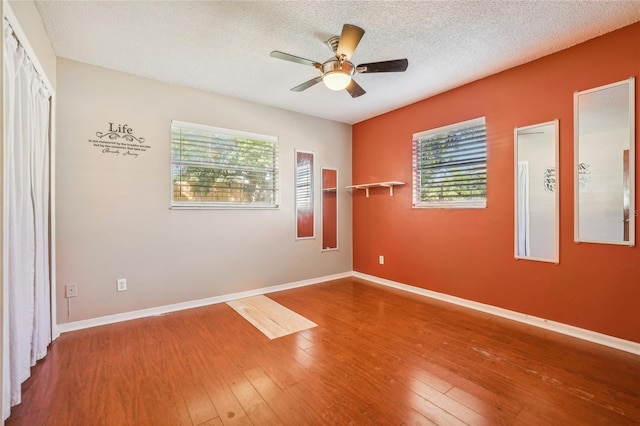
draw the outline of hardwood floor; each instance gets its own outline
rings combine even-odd
[[[354,279],[346,279],[270,294],[272,299],[318,324],[315,328],[270,340],[224,303],[201,308],[67,333],[54,342],[47,357],[34,368],[33,375],[23,386],[23,402],[15,407],[6,425],[324,425],[519,424],[597,425],[640,423],[640,357],[526,325]]]

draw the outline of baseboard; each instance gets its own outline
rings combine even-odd
[[[352,276],[397,289],[439,300],[512,320],[563,334],[631,353],[640,355],[640,343],[626,340],[600,333],[561,323],[481,303],[421,288],[354,271]]]
[[[333,280],[350,277],[352,276],[352,271],[294,282],[235,293],[201,299],[162,306],[105,316],[84,320],[60,324],[54,326],[58,334],[83,329],[146,317],[161,315],[172,312],[215,304],[248,297],[302,287]]]
[[[354,277],[419,295],[465,307],[523,323],[556,332],[627,352],[640,355],[640,343],[626,340],[593,331],[538,317],[433,291],[354,271],[342,273],[241,292],[190,301],[84,320],[54,325],[54,329],[58,334],[92,327],[152,316],[161,315],[172,312],[226,302],[232,300],[291,289],[343,278]]]

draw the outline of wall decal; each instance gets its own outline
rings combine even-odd
[[[555,191],[556,181],[556,171],[555,167],[546,167],[544,173],[544,187],[545,191],[549,192],[553,192]]]
[[[135,137],[133,129],[126,124],[116,124],[109,122],[107,131],[103,132],[97,130],[96,135],[97,139],[88,139],[93,146],[99,148],[103,154],[117,156],[137,158],[139,154],[147,151],[151,146],[145,144],[145,138],[136,136]]]
[[[591,178],[591,174],[590,165],[586,163],[582,162],[578,164],[578,182],[581,189],[586,187]]]

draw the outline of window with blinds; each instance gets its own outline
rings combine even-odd
[[[413,135],[413,207],[462,208],[486,208],[486,170],[487,150],[485,117],[467,121],[419,133]]]
[[[276,137],[260,135],[173,120],[172,124],[171,147],[172,207],[270,208],[278,208],[278,143]]]

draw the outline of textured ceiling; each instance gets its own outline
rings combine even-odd
[[[571,46],[640,20],[640,1],[362,1],[249,2],[239,1],[36,1],[56,54],[60,57],[325,118],[352,124]],[[345,22],[361,26],[366,32],[352,59],[355,64],[408,57],[409,67],[405,73],[359,74],[355,79],[368,93],[353,100],[346,91],[334,92],[319,84],[297,94],[289,89],[320,74],[312,67],[270,58],[270,51],[277,50],[321,62],[333,55],[324,42],[333,35],[339,35]]]

